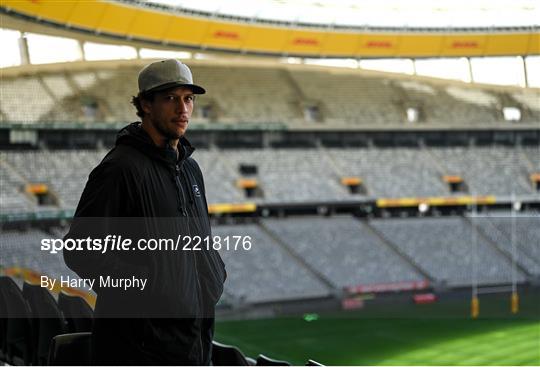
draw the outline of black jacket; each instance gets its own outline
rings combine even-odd
[[[67,238],[79,239],[88,237],[104,239],[108,234],[132,239],[134,250],[124,251],[64,251],[65,263],[82,278],[96,279],[95,288],[98,295],[95,308],[94,345],[94,362],[112,364],[210,364],[214,324],[214,308],[222,293],[226,274],[224,265],[217,251],[203,242],[198,250],[193,250],[194,244],[184,247],[187,243],[185,236],[204,239],[211,235],[203,178],[198,164],[190,157],[194,149],[184,137],[179,142],[179,158],[172,148],[158,148],[138,123],[132,123],[120,131],[115,146],[91,173],[81,198]],[[178,239],[179,235],[184,238],[177,249],[156,251],[140,250],[134,244],[140,239]],[[145,289],[131,288],[127,290],[108,287],[99,287],[100,279],[113,278],[148,278]]]

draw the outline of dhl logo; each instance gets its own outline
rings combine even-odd
[[[386,41],[369,41],[365,43],[365,47],[370,48],[391,48],[393,47],[392,42]]]
[[[454,41],[451,46],[453,48],[478,48],[479,46],[477,42],[475,41]]]
[[[319,41],[317,39],[311,38],[296,38],[293,40],[293,44],[296,45],[307,45],[314,46],[319,45]]]
[[[215,33],[214,31],[213,37],[216,38],[232,39],[236,40],[240,38],[239,34],[235,32],[225,31],[216,31]]]

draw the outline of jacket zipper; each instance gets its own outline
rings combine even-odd
[[[177,163],[175,166],[175,182],[178,190],[176,191],[182,196],[179,196],[182,216],[188,217],[187,216],[186,203],[187,203],[184,191],[182,184],[180,180],[180,167]]]

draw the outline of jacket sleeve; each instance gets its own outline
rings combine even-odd
[[[206,212],[206,215],[208,215],[208,205],[206,197],[206,192],[203,175],[199,165],[194,159],[191,159],[192,165],[193,163],[195,177],[200,188],[202,192],[202,196]],[[222,284],[227,278],[227,273],[225,265],[221,257],[217,251],[214,250],[210,252],[214,255],[210,256],[219,263],[219,267],[223,272],[223,277]],[[210,238],[213,238],[211,229],[210,225]],[[214,266],[218,266],[216,263]]]
[[[206,192],[204,180],[202,172],[199,165],[198,164],[194,159],[190,159],[194,169],[194,173],[197,183],[200,187],[205,207],[208,208],[208,206],[206,196]]]
[[[103,239],[108,235],[115,235],[122,231],[122,226],[126,226],[126,217],[134,216],[134,207],[138,201],[135,194],[136,184],[133,173],[127,167],[113,163],[106,159],[92,171],[81,197],[69,231],[63,239]],[[118,252],[110,251],[103,252],[88,248],[86,243],[82,250],[63,250],[64,259],[67,266],[77,273],[82,278],[97,279],[100,275],[123,276],[144,275],[146,272],[144,267],[126,261],[127,257]]]

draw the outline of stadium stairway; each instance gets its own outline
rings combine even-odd
[[[290,87],[298,97],[300,101],[306,101],[307,99],[302,89],[301,89],[296,81],[291,75],[291,71],[288,69],[283,69],[280,71],[283,78],[285,80],[286,80]]]
[[[288,84],[288,88],[292,91],[297,98],[289,102],[294,105],[294,109],[296,113],[296,118],[298,121],[302,121],[304,117],[303,116],[302,104],[307,101],[306,97],[303,92],[290,73],[290,70],[284,69],[280,71],[283,80]]]
[[[4,170],[10,174],[8,175],[10,175],[17,178],[18,180],[26,185],[30,184],[30,182],[22,175],[20,173],[15,167],[6,160],[4,159],[0,159],[0,169]],[[32,202],[35,206],[36,202],[35,198],[30,198],[28,194],[25,194],[25,197],[31,202]]]
[[[10,163],[3,159],[0,159],[0,167],[10,172],[11,175],[15,176],[21,181],[27,184],[29,183],[27,179],[18,172]]]
[[[316,269],[312,266],[303,258],[295,253],[290,247],[290,245],[283,241],[280,237],[275,235],[273,231],[266,227],[264,223],[260,222],[259,226],[263,232],[264,232],[271,238],[293,259],[301,266],[307,270],[313,275],[326,287],[327,287],[331,294],[339,296],[339,291],[329,279]]]
[[[330,154],[324,146],[318,146],[317,149],[320,153],[322,158],[330,163],[326,166],[328,167],[332,170],[334,175],[338,178],[344,177],[344,173],[342,171],[340,166],[336,160],[336,158],[331,154]]]
[[[393,252],[404,261],[410,265],[420,274],[427,280],[432,284],[436,280],[428,274],[425,270],[410,257],[408,255],[401,251],[399,247],[395,245],[392,241],[388,239],[368,221],[367,220],[365,228],[371,232],[371,233],[377,237]]]
[[[517,149],[516,150],[519,155],[519,157],[520,161],[524,163],[527,167],[527,172],[532,173],[536,171],[536,170],[533,164],[530,160],[528,155],[524,152],[521,146]]]
[[[445,175],[451,174],[451,172],[447,169],[444,166],[434,155],[431,149],[426,149],[425,145],[423,141],[419,142],[421,151],[424,151],[429,158],[429,160],[432,165],[432,166],[438,173],[441,178]]]
[[[461,219],[468,225],[482,238],[496,251],[505,259],[510,263],[512,263],[512,259],[510,254],[502,248],[488,236],[483,232],[482,228],[478,226],[473,222],[472,218],[468,216],[465,216]],[[522,272],[529,277],[534,276],[526,268],[517,261],[516,262],[516,267]]]

